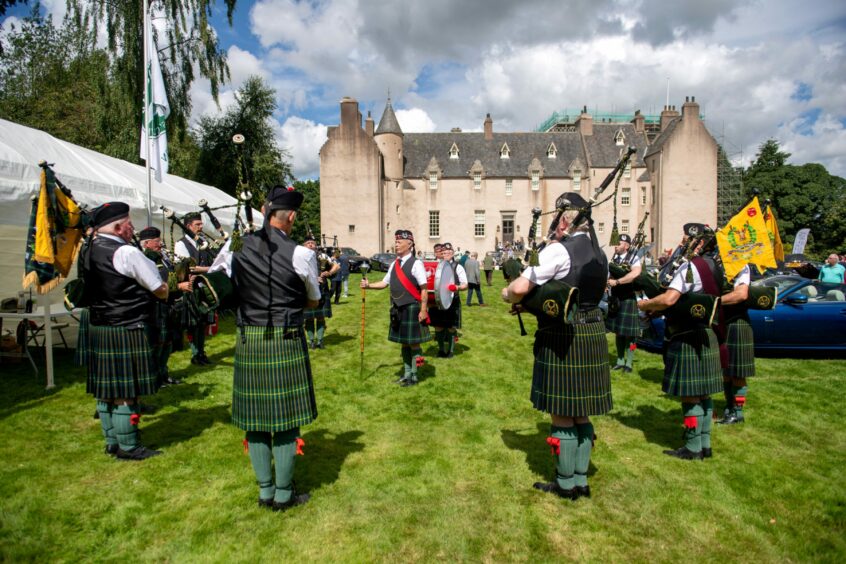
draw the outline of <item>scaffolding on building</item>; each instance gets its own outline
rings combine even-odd
[[[724,226],[745,202],[743,179],[743,152],[742,147],[738,147],[728,140],[724,132],[716,138],[718,145],[717,182],[717,214],[718,226]]]

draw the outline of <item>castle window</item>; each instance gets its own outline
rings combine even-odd
[[[629,223],[630,223],[628,219],[623,219],[621,223],[620,233],[629,233]]]
[[[349,226],[348,224],[348,229],[349,233],[354,233],[355,231],[355,225],[350,224]]]
[[[631,189],[628,187],[623,187],[621,193],[621,199],[620,201],[622,206],[629,206],[631,203]]]
[[[551,159],[556,159],[557,157],[557,149],[554,143],[550,143],[547,150],[547,157]]]
[[[429,175],[429,188],[432,190],[436,190],[438,186],[438,176],[437,172],[430,172]]]
[[[575,170],[573,173],[573,179],[572,186],[574,191],[581,191],[581,178],[582,174],[581,170]]]
[[[539,172],[538,170],[532,170],[531,175],[531,187],[532,191],[538,191],[540,187]]]
[[[452,159],[459,159],[459,150],[456,143],[453,143],[452,147],[450,149],[449,154],[449,158]]]
[[[436,238],[440,237],[440,232],[439,211],[433,210],[429,210],[429,238]]]
[[[485,210],[474,210],[474,237],[485,237]]]
[[[605,229],[605,225],[604,222],[598,222],[597,225],[597,233],[604,233]]]
[[[615,142],[617,146],[623,146],[625,142],[625,137],[622,130],[618,130],[618,131],[615,137]]]
[[[509,178],[508,177],[505,181],[505,195],[507,196],[511,196],[513,192],[513,179]]]
[[[473,177],[474,189],[479,190],[481,189],[482,176],[481,172],[478,171],[473,173]]]
[[[647,205],[647,199],[646,188],[643,186],[641,186],[641,205]]]
[[[508,143],[504,143],[501,149],[500,153],[501,159],[509,159],[510,157],[510,150],[507,144]]]
[[[624,169],[623,177],[626,178],[630,178],[631,176],[631,163],[629,160],[626,165]]]

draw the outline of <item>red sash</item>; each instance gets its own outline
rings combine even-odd
[[[691,260],[691,265],[696,268],[699,274],[703,289],[705,293],[719,298],[721,294],[708,263],[701,257],[696,257]],[[713,328],[718,339],[721,365],[723,369],[727,369],[729,362],[729,354],[726,339],[727,335],[727,331],[721,303],[718,303],[718,321]]]
[[[421,299],[421,294],[418,288],[412,285],[402,268],[401,259],[398,258],[394,266],[395,271],[398,279],[403,286],[415,300],[420,301]],[[410,260],[414,260],[413,256]]]

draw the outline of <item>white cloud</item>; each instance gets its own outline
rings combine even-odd
[[[403,132],[428,133],[436,131],[436,125],[424,109],[416,108],[408,109],[396,110],[395,113],[401,129]]]
[[[277,136],[281,147],[287,151],[291,156],[293,173],[296,178],[300,179],[317,178],[319,174],[319,151],[326,140],[327,126],[319,123],[293,116],[287,119],[283,124],[277,126]]]
[[[231,46],[227,53],[227,59],[230,71],[231,78],[231,82],[230,86],[235,89],[239,88],[247,78],[254,76],[258,76],[266,79],[270,78],[270,73],[265,69],[262,61],[257,57],[248,51],[243,50],[237,46]]]

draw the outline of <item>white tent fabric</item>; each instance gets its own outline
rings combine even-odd
[[[77,202],[92,208],[108,201],[122,201],[130,205],[134,227],[139,230],[146,226],[147,176],[145,167],[104,155],[58,139],[44,132],[0,119],[0,298],[15,296],[20,289],[23,274],[27,224],[31,207],[31,196],[36,195],[40,187],[40,161],[51,163],[58,179],[71,190]],[[162,205],[180,214],[198,210],[197,201],[206,199],[211,207],[234,204],[236,199],[215,188],[168,174],[163,183],[152,182],[152,201],[154,213]],[[226,231],[231,232],[235,217],[235,207],[214,212]],[[153,215],[153,223],[162,230],[169,243],[170,221],[164,221],[162,212]],[[205,216],[207,234],[215,233]],[[257,222],[261,222],[261,214],[253,212]],[[175,236],[182,236],[177,227]]]

